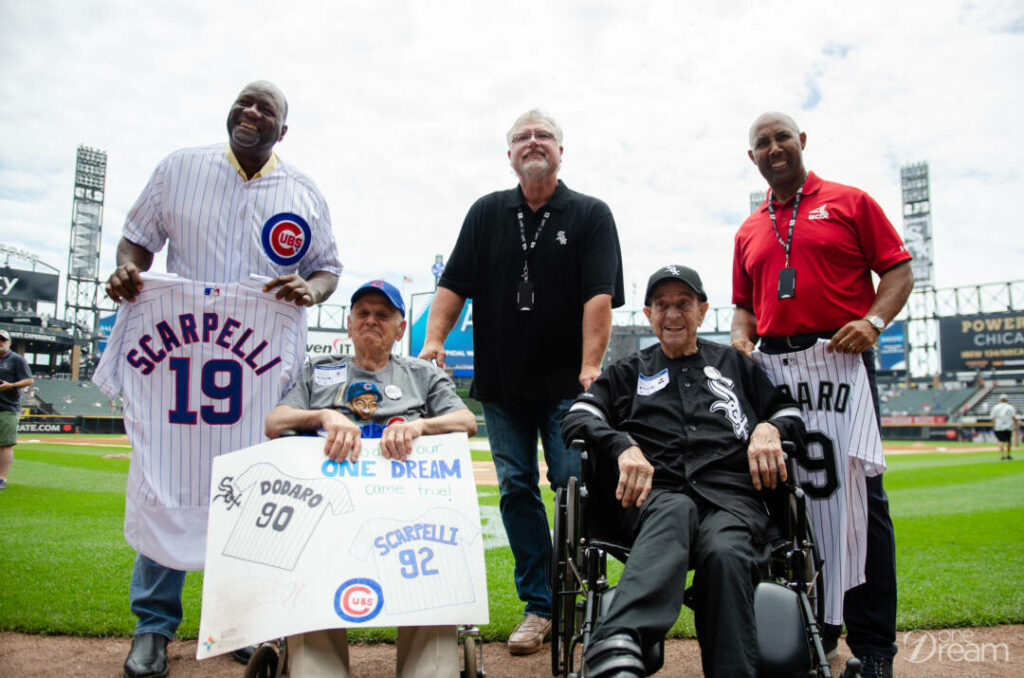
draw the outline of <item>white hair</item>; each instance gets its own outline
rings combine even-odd
[[[519,116],[507,133],[507,142],[510,147],[512,143],[512,138],[518,128],[525,123],[530,122],[544,122],[552,127],[555,135],[556,140],[560,146],[562,145],[563,135],[562,129],[554,119],[554,118],[539,108],[534,108]]]

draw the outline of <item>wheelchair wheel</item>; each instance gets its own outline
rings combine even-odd
[[[477,678],[477,670],[476,643],[473,637],[468,635],[463,638],[464,654],[464,668],[462,672],[462,678]]]
[[[556,676],[564,674],[566,670],[563,653],[566,619],[563,597],[568,596],[568,566],[566,561],[567,547],[566,522],[566,488],[559,488],[556,492],[554,522],[553,547],[551,577],[552,604],[551,617],[552,627],[550,635],[552,674]]]
[[[258,647],[253,654],[245,668],[244,678],[275,678],[279,675],[277,671],[279,660],[277,651],[272,644],[266,643]]]

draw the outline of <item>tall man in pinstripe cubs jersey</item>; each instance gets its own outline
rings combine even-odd
[[[875,419],[866,370],[860,357],[847,354],[827,354],[828,341],[820,340],[810,348],[783,354],[768,354],[755,350],[752,356],[764,369],[773,383],[799,403],[806,427],[807,457],[795,468],[796,480],[811,500],[808,504],[817,544],[824,559],[825,623],[842,625],[843,596],[845,591],[863,583],[866,552],[867,518],[865,478],[879,475],[885,468],[880,435]]]
[[[785,353],[810,347],[820,339],[826,339],[828,357],[847,355],[861,358],[867,371],[876,422],[880,427],[873,346],[885,326],[899,313],[914,286],[909,252],[877,203],[866,193],[856,188],[825,180],[806,170],[802,155],[807,137],[789,115],[770,111],[758,117],[750,128],[748,156],[771,187],[765,200],[747,219],[736,233],[733,264],[733,302],[736,306],[731,329],[731,345],[749,355],[757,342],[764,353]],[[863,663],[863,676],[891,676],[896,646],[896,612],[895,537],[881,474],[865,479],[868,513],[865,582],[845,594],[844,609],[848,646]],[[827,626],[823,635],[827,651],[836,649],[840,627]],[[872,282],[872,272],[879,276],[877,290]]]
[[[117,251],[117,268],[107,281],[106,292],[114,301],[133,300],[146,285],[139,273],[152,267],[154,253],[168,245],[167,271],[183,277],[211,284],[238,282],[255,273],[271,278],[263,287],[279,300],[306,307],[323,301],[334,291],[341,268],[326,202],[312,181],[305,174],[278,158],[273,148],[286,134],[287,103],[282,92],[270,82],[256,81],[243,88],[232,105],[227,119],[228,143],[177,151],[161,161],[128,215]],[[166,675],[166,642],[172,638],[181,618],[181,573],[139,554],[133,570],[130,593],[131,607],[140,619],[124,671],[131,678]],[[182,483],[189,484],[193,469],[184,466],[177,470]],[[257,434],[259,423],[246,423]]]

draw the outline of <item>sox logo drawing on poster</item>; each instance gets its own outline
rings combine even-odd
[[[126,431],[133,446],[126,493],[125,538],[135,550],[168,567],[192,571],[203,567],[213,457],[264,441],[262,422],[300,372],[304,355],[306,327],[305,310],[261,291],[265,278],[254,277],[242,283],[202,283],[170,275],[145,273],[143,289],[133,302],[123,303],[93,380],[109,398],[124,394]]]
[[[378,575],[388,593],[383,603],[388,614],[397,614],[475,601],[474,588],[464,546],[473,543],[481,533],[479,522],[467,518],[453,509],[439,507],[431,509],[410,520],[383,518],[369,521],[360,528],[349,553],[359,560],[374,559]],[[449,586],[439,586],[436,574],[445,573]]]
[[[866,370],[860,355],[826,353],[827,341],[819,340],[813,347],[780,355],[753,351],[753,358],[762,365],[772,382],[799,403],[807,429],[808,459],[799,461],[795,469],[796,480],[809,498],[808,506],[816,539],[824,561],[825,621],[830,624],[842,624],[843,592],[864,582],[867,529],[867,505],[865,477],[879,475],[885,470],[885,463]]]
[[[319,521],[329,506],[335,516],[355,510],[349,491],[341,481],[323,478],[301,479],[284,473],[272,464],[260,463],[251,467],[234,479],[222,479],[223,494],[215,495],[213,501],[224,501],[230,510],[233,505],[241,505],[241,513],[222,553],[227,556],[289,570],[293,570]]]

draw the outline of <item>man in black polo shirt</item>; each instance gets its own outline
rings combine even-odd
[[[637,507],[632,514],[635,539],[611,605],[595,625],[584,661],[588,677],[645,675],[640,649],[662,638],[680,614],[688,569],[694,568],[695,619],[705,676],[756,677],[759,663],[753,603],[760,568],[768,561],[771,539],[777,533],[757,492],[763,487],[773,488],[787,477],[781,438],[802,444],[804,427],[797,402],[772,385],[764,371],[737,350],[696,338],[709,304],[699,274],[684,266],[670,265],[657,270],[649,280],[643,308],[659,343],[609,365],[587,392],[579,396],[562,422],[564,439],[584,439],[596,454],[618,464],[617,498],[624,507]]]
[[[519,179],[519,187],[486,195],[471,206],[432,303],[424,346],[419,357],[444,365],[444,343],[467,298],[473,298],[474,380],[470,396],[482,401],[487,431],[499,480],[501,513],[515,561],[515,580],[519,598],[525,602],[525,616],[508,640],[512,654],[528,654],[539,651],[550,628],[551,593],[548,578],[551,542],[546,513],[539,489],[537,438],[542,439],[551,487],[563,487],[578,465],[562,444],[559,432],[560,419],[574,397],[598,376],[610,333],[612,309],[624,303],[621,255],[615,223],[606,203],[571,190],[557,177],[563,151],[561,129],[553,119],[537,109],[521,115],[507,134],[509,160]]]

